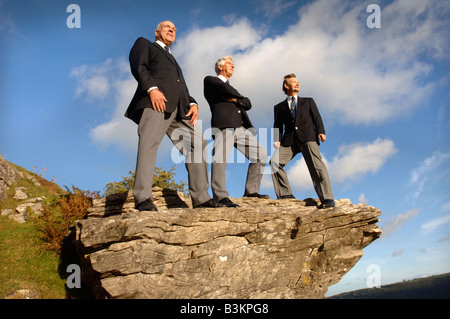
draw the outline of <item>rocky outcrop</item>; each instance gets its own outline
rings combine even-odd
[[[7,195],[8,189],[19,179],[19,175],[18,172],[0,155],[0,201],[5,199]]]
[[[134,202],[131,193],[94,200],[87,219],[78,221],[76,225],[75,244],[81,258],[83,281],[92,286],[96,298],[323,298],[329,286],[337,283],[357,262],[363,254],[362,249],[379,237],[382,233],[376,224],[381,213],[378,209],[362,204],[355,205],[345,199],[336,201],[336,207],[320,210],[311,204],[311,200],[280,200],[245,198],[232,199],[239,204],[240,208],[190,209],[190,202],[174,191],[154,189],[154,199],[159,212],[139,212],[134,209]]]
[[[20,223],[24,223],[41,215],[44,210],[43,201],[44,203],[45,196],[29,197],[28,193],[33,193],[27,187],[17,186],[17,182],[23,179],[27,180],[26,184],[30,184],[40,188],[42,187],[37,175],[6,161],[0,154],[0,201],[4,200],[8,197],[8,193],[15,193],[10,198],[16,202],[15,208],[6,208],[0,210],[0,216],[8,216],[10,219]]]

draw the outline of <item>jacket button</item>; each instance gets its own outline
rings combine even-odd
[[[298,128],[299,127],[295,127],[296,131]]]
[[[241,113],[240,109],[239,111],[238,109],[238,113]]]

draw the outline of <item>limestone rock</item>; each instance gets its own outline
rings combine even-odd
[[[26,215],[18,213],[14,214],[12,214],[8,215],[8,218],[21,224],[25,223],[27,221],[26,216]]]
[[[337,200],[335,208],[320,210],[300,200],[280,200],[245,198],[232,199],[242,207],[237,208],[201,209],[192,209],[188,200],[171,191],[155,190],[154,199],[159,212],[140,212],[134,209],[134,202],[131,193],[95,200],[87,219],[78,221],[76,225],[75,243],[82,262],[83,281],[90,284],[96,298],[323,298],[329,286],[335,284],[353,267],[363,254],[362,249],[381,236],[381,231],[376,224],[381,213],[378,209],[364,204],[353,205],[349,200]]]
[[[40,294],[37,290],[31,289],[20,289],[6,296],[5,299],[40,299]]]
[[[24,200],[28,198],[28,195],[21,189],[17,188],[14,197],[13,195],[13,199],[18,200]]]
[[[19,176],[15,169],[3,158],[0,153],[0,201],[6,198],[9,187],[15,182],[19,179]]]
[[[2,209],[1,212],[1,216],[9,216],[9,215],[14,213],[15,212],[11,209]]]

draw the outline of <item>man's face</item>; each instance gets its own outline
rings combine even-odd
[[[223,66],[219,66],[220,74],[227,78],[228,79],[233,75],[234,71],[234,64],[232,60],[228,59],[226,59],[224,64]]]
[[[175,40],[176,34],[176,30],[175,26],[172,22],[168,21],[167,21],[160,23],[160,30],[156,30],[155,33],[157,40],[158,40],[164,43],[165,45],[170,46]]]
[[[290,95],[297,94],[300,90],[300,85],[298,79],[294,77],[288,79],[286,84],[285,85],[285,86],[287,90],[287,94]]]

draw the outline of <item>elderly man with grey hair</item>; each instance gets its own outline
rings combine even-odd
[[[247,114],[252,106],[250,100],[241,94],[229,84],[229,80],[234,72],[234,65],[232,57],[226,56],[217,61],[215,65],[215,69],[217,76],[207,76],[204,80],[204,95],[209,104],[212,113],[211,126],[213,128],[214,140],[214,144],[211,173],[211,185],[214,199],[220,203],[230,207],[236,207],[240,206],[232,202],[229,198],[229,194],[226,189],[225,174],[227,163],[227,159],[233,146],[246,156],[250,160],[245,187],[244,196],[260,198],[269,198],[269,196],[259,194],[259,190],[263,173],[268,157],[267,151],[258,143],[255,136],[256,132]]]
[[[188,174],[189,190],[194,208],[211,208],[224,207],[225,205],[219,204],[209,196],[208,166],[202,155],[200,161],[192,160],[196,152],[202,154],[206,147],[206,143],[200,130],[195,128],[199,114],[197,102],[190,94],[181,69],[171,52],[170,48],[175,40],[177,29],[171,21],[164,21],[159,24],[155,31],[155,42],[151,42],[143,37],[137,39],[130,52],[129,58],[131,71],[137,82],[136,92],[129,105],[125,115],[137,124],[139,139],[135,181],[133,191],[136,209],[140,211],[158,211],[153,201],[152,191],[154,170],[157,152],[165,134],[186,157],[186,167]],[[174,134],[181,131],[186,132],[186,138],[181,139],[181,134]]]

